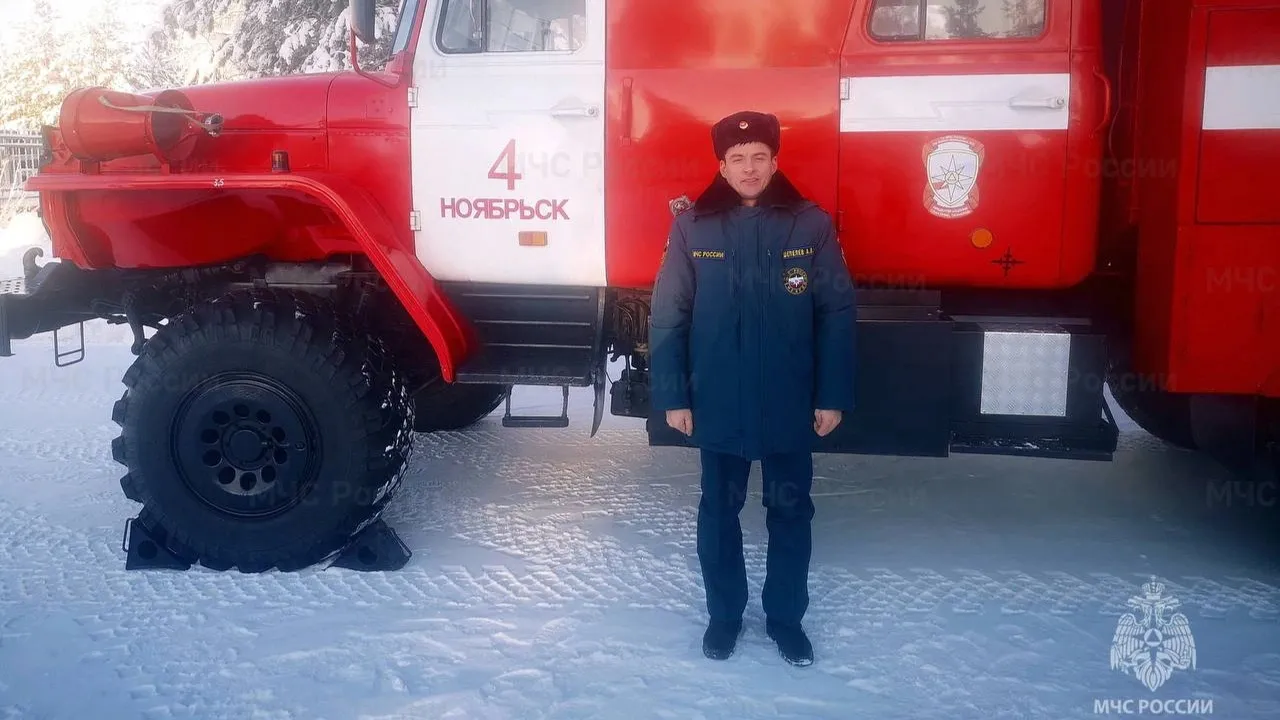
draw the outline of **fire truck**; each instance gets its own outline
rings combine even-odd
[[[671,224],[718,172],[708,129],[716,119],[745,108],[775,113],[783,126],[780,171],[831,215],[857,294],[856,408],[814,451],[909,456],[973,453],[1109,461],[1119,432],[1105,392],[1151,435],[1247,472],[1276,442],[1280,383],[1280,203],[1273,198],[1280,159],[1280,1],[1260,0],[404,0],[388,63],[363,67],[357,49],[373,39],[373,0],[351,0],[351,71],[136,92],[84,87],[65,97],[57,124],[44,128],[45,160],[26,187],[37,192],[55,258],[30,250],[0,296],[0,355],[12,355],[13,341],[52,332],[59,365],[83,359],[85,321],[128,324],[136,357],[111,413],[123,493],[143,507],[125,530],[130,563],[252,571],[297,569],[332,560],[347,567],[394,567],[408,556],[380,517],[399,484],[417,433],[463,429],[500,408],[507,428],[567,428],[570,389],[594,393],[593,437],[605,412],[643,422],[651,446],[688,446],[648,404],[648,307]],[[564,390],[560,415],[513,415],[512,394],[535,385]],[[776,258],[778,281],[812,257]]]

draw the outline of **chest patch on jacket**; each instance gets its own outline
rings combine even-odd
[[[784,287],[788,293],[795,295],[803,294],[808,289],[808,276],[804,269],[796,267],[786,269],[783,276]]]
[[[798,257],[810,256],[814,254],[814,247],[805,247],[803,248],[796,248],[784,250],[782,254],[782,259],[788,259]]]
[[[692,257],[696,259],[712,259],[723,260],[725,257],[725,252],[716,250],[692,250],[691,253]]]

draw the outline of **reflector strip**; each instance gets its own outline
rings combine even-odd
[[[1280,129],[1280,65],[1246,65],[1242,66],[1222,66],[1206,68],[1202,123],[1202,130]]]
[[[841,84],[848,87],[848,98],[840,100],[840,132],[928,131],[933,132],[999,130],[1067,130],[1072,89],[1070,73],[1053,74],[910,75],[879,77],[848,77]]]

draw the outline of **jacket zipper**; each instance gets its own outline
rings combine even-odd
[[[763,250],[764,262],[762,269],[763,291],[759,294],[758,329],[757,335],[759,352],[757,366],[759,381],[758,387],[760,391],[759,400],[760,421],[759,428],[760,435],[759,440],[761,456],[767,454],[767,439],[769,435],[766,426],[766,415],[764,402],[766,374],[765,370],[764,331],[765,327],[764,316],[772,286],[770,276],[772,269],[771,263],[772,251],[766,247],[764,221],[762,217],[757,224],[757,260],[761,260]]]
[[[741,249],[732,243],[728,218],[721,217],[721,228],[726,250],[732,256],[732,286],[731,301],[737,309],[737,337],[739,344],[739,357],[741,357],[745,346],[743,336],[743,313],[744,305],[737,300],[741,295],[740,287],[741,283]],[[739,440],[739,456],[746,456],[745,433],[740,433]],[[740,370],[737,374],[739,379],[738,396],[738,404],[741,404],[743,396],[743,374]]]
[[[765,244],[764,235],[762,231],[761,236],[761,245],[765,250],[767,262],[765,268],[765,290],[762,294],[762,303],[766,304],[773,294],[782,292],[775,287],[775,282],[782,282],[781,272],[775,277],[772,262],[774,248]],[[785,236],[778,247],[780,248],[789,246],[794,232],[797,219],[793,216]],[[763,450],[768,450],[765,441],[769,436],[764,427],[765,421],[764,404],[761,402],[761,428],[763,435],[761,441]],[[761,387],[764,388],[764,354],[762,351],[760,365]],[[761,317],[761,337],[763,341],[763,306],[762,304]]]

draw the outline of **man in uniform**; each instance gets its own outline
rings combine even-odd
[[[718,121],[711,132],[720,172],[690,207],[675,218],[653,296],[650,327],[652,400],[671,426],[688,436],[701,453],[701,496],[697,520],[697,545],[710,621],[703,638],[703,653],[716,660],[731,656],[741,631],[748,592],[739,517],[753,460],[761,463],[768,546],[762,601],[768,634],[788,663],[810,665],[813,648],[800,623],[808,607],[808,571],[811,553],[813,446],[818,437],[829,434],[853,406],[855,306],[853,285],[829,214],[800,193],[778,169],[780,126],[776,116],[742,111]]]

